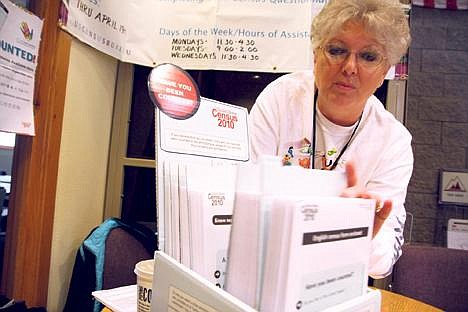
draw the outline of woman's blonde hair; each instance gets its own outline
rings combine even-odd
[[[376,40],[384,47],[388,62],[392,65],[398,63],[400,59],[407,51],[410,41],[410,34],[408,20],[404,10],[404,6],[397,0],[330,0],[312,22],[311,33],[312,46],[314,50],[323,45],[326,41],[339,33],[346,22],[355,22],[363,25],[367,31],[375,35]]]

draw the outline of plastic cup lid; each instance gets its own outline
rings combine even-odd
[[[138,262],[135,266],[135,271],[134,269],[135,274],[139,275],[140,276],[152,276],[154,271],[154,259],[148,259],[150,260],[145,260]]]

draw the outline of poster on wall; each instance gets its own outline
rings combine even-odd
[[[126,1],[94,0],[63,0],[62,5],[60,23],[61,27],[80,40],[99,50],[123,61],[152,67],[164,63],[173,63],[185,69],[206,69],[271,72],[287,72],[310,68],[313,62],[310,44],[310,26],[312,19],[322,8],[327,0],[186,0],[182,1],[154,0],[130,0]]]
[[[34,135],[33,103],[34,89],[34,80],[37,63],[40,40],[43,23],[41,19],[35,16],[7,0],[0,0],[0,42],[1,46],[0,53],[0,131],[11,132],[28,135]]]
[[[439,196],[439,204],[448,204],[461,205],[468,206],[468,170],[464,169],[460,170],[452,169],[442,169],[440,173]]]

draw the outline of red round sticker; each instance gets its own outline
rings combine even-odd
[[[200,96],[198,88],[196,84],[188,73],[181,68],[175,65],[166,63],[159,65],[153,68],[148,78],[148,87],[151,99],[156,106],[163,112],[170,117],[177,119],[187,119],[194,115],[197,111],[200,103]]]

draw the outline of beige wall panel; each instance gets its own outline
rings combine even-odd
[[[68,291],[69,283],[77,249],[90,230],[103,221],[103,214],[110,134],[114,99],[115,84],[117,72],[117,61],[74,39],[71,48],[65,104],[59,165],[53,233],[47,311],[62,311]]]

